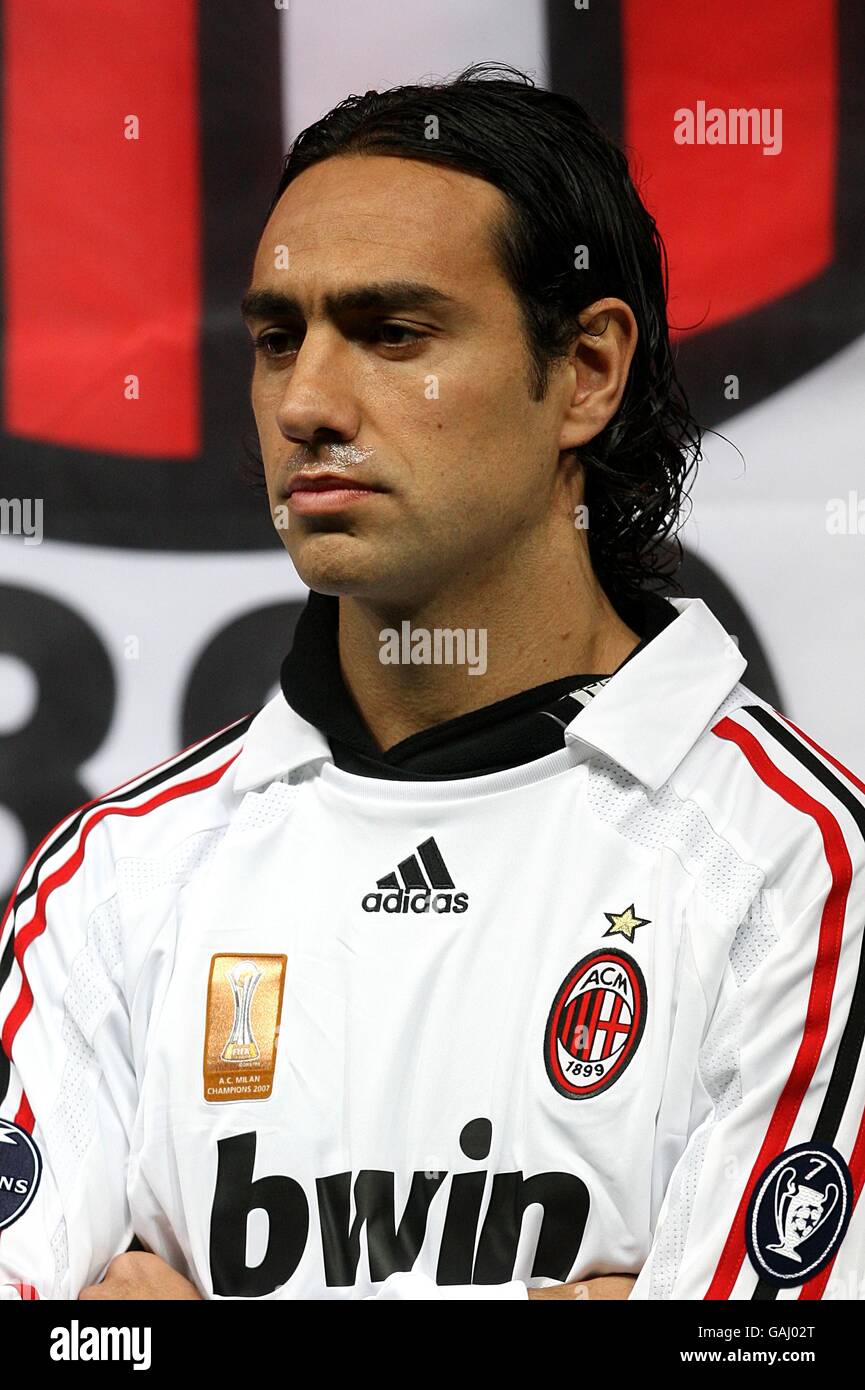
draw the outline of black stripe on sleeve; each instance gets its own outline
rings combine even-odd
[[[85,815],[101,806],[127,802],[142,794],[153,790],[188,771],[245,733],[254,717],[251,713],[219,733],[174,763],[157,771],[145,781],[123,792],[103,797],[89,804],[75,815],[63,832],[47,846],[40,858],[33,864],[29,885],[14,897],[11,913],[11,928],[6,946],[0,959],[0,991],[9,977],[14,959],[15,913],[36,893],[41,871],[48,859],[73,838],[80,827]],[[10,1080],[10,1060],[0,1044],[0,1104],[6,1098]]]
[[[813,1140],[825,1145],[834,1144],[861,1056],[865,1027],[865,932],[863,932],[856,979],[846,1022],[838,1048],[824,1099],[812,1136]],[[742,708],[793,757],[824,786],[827,792],[847,809],[865,843],[865,804],[844,781],[828,768],[816,754],[779,718],[762,707],[749,705]],[[754,1301],[770,1301],[777,1298],[778,1290],[760,1278],[752,1295]]]
[[[249,714],[191,751],[185,757],[158,771],[145,781],[117,794],[108,794],[86,805],[74,816],[60,835],[49,843],[37,861],[33,864],[28,884],[13,897],[12,912],[17,912],[36,892],[40,873],[48,859],[71,840],[77,833],[86,815],[100,806],[128,802],[142,794],[154,790],[175,777],[183,774],[245,733],[255,715]]]
[[[0,961],[0,993],[5,985],[10,975],[14,956],[14,933],[10,932],[9,939]],[[0,1042],[0,1105],[5,1098],[8,1090],[10,1078],[10,1062]]]

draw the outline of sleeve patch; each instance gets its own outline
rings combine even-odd
[[[746,1242],[751,1263],[764,1281],[777,1288],[803,1284],[823,1269],[834,1257],[844,1237],[854,1207],[854,1193],[851,1175],[844,1159],[836,1149],[812,1141],[794,1146],[775,1158],[762,1172],[752,1194],[746,1218]]]
[[[12,1224],[22,1216],[34,1198],[41,1178],[42,1162],[39,1150],[31,1136],[26,1130],[11,1121],[0,1119],[0,1230]]]

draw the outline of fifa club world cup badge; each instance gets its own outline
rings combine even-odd
[[[644,1030],[647,1011],[647,994],[644,976],[636,960],[623,952],[610,948],[593,951],[570,970],[558,990],[549,1013],[544,1040],[544,1059],[549,1080],[558,1092],[569,1099],[590,1098],[606,1090],[620,1077],[634,1056]]]
[[[272,1092],[287,957],[283,955],[220,955],[212,957],[208,986],[204,1057],[204,1099],[209,1102],[268,1099]]]
[[[750,1260],[764,1281],[777,1288],[802,1284],[818,1273],[831,1261],[843,1239],[853,1208],[853,1184],[846,1162],[834,1148],[809,1141],[785,1151],[768,1166],[758,1180],[750,1201],[746,1221],[746,1236]]]

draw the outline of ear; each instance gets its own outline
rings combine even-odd
[[[621,402],[638,338],[638,330],[634,314],[629,305],[617,298],[604,298],[587,307],[580,316],[581,332],[575,340],[568,360],[570,389],[566,402],[559,443],[561,452],[584,444],[601,432],[616,412]]]

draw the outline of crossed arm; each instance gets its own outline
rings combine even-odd
[[[159,1257],[149,1253],[136,1251],[123,1253],[112,1260],[102,1280],[81,1290],[80,1300],[174,1300],[201,1300],[201,1296],[193,1285]],[[567,1284],[528,1290],[528,1299],[611,1300],[626,1300],[636,1279],[629,1275],[613,1275]]]

